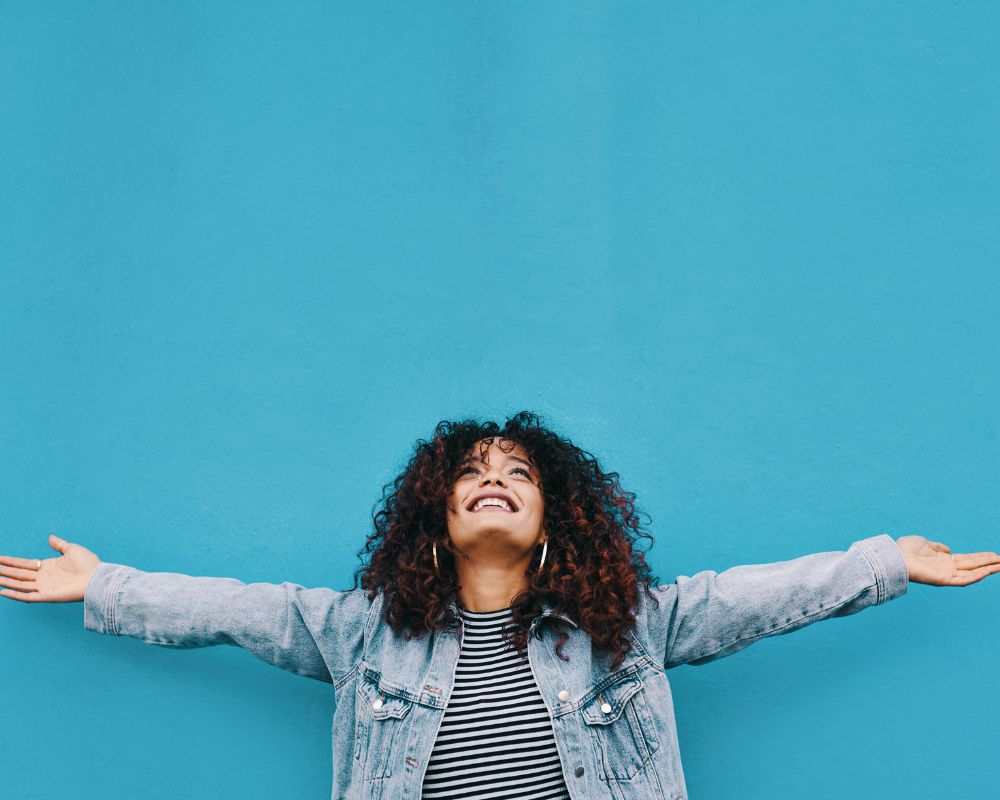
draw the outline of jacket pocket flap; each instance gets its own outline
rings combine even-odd
[[[412,700],[394,693],[389,689],[366,678],[362,678],[359,683],[359,690],[362,702],[367,706],[368,711],[375,719],[404,718],[412,706]]]
[[[642,680],[633,676],[605,687],[599,691],[594,693],[592,698],[586,702],[582,709],[585,722],[592,725],[604,725],[612,723],[620,717],[628,702],[642,687]]]

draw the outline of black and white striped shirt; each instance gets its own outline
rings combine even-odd
[[[510,608],[491,612],[472,612],[460,609],[465,625],[464,636],[456,670],[455,683],[429,761],[422,789],[422,800],[568,800],[550,718],[529,666],[501,636],[502,626],[513,619]]]

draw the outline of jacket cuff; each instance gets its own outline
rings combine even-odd
[[[137,572],[133,567],[107,562],[101,562],[92,574],[85,589],[84,602],[84,628],[103,634],[119,636],[115,616],[120,595],[125,581]]]
[[[908,570],[901,550],[892,537],[886,533],[856,541],[852,546],[856,547],[865,555],[874,572],[877,590],[875,604],[881,604],[905,594],[909,585]]]

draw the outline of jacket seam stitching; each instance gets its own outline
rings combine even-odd
[[[652,657],[648,648],[643,643],[637,632],[633,630],[628,633],[631,640],[634,641],[642,655],[651,666],[658,667],[661,671],[665,671],[662,667],[657,664],[656,660]]]
[[[342,677],[333,683],[335,690],[339,691],[358,670],[358,664],[356,664]]]
[[[370,640],[370,636],[374,628],[376,613],[380,614],[384,599],[384,594],[380,591],[376,595],[367,613],[364,630],[361,657],[354,667],[355,671],[362,662],[367,662]]]
[[[107,623],[108,628],[112,635],[116,636],[120,635],[117,622],[117,611],[119,604],[120,596],[125,583],[134,573],[124,570],[115,579],[109,588],[108,597],[108,604],[106,609]]]
[[[880,560],[874,552],[870,550],[866,544],[859,542],[856,545],[858,549],[865,557],[874,573],[877,590],[876,605],[884,602],[887,593],[886,584],[886,577],[882,569],[882,565]]]
[[[384,601],[384,597],[380,592],[373,601],[366,616],[365,630],[366,640],[374,629],[375,625],[374,615],[375,615],[377,611],[380,612]]]

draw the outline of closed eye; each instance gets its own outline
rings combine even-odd
[[[511,473],[520,472],[528,478],[531,479],[531,475],[530,471],[522,467],[515,467],[510,471]],[[477,470],[474,466],[468,465],[460,470],[459,475],[463,475],[471,471],[476,472]]]

